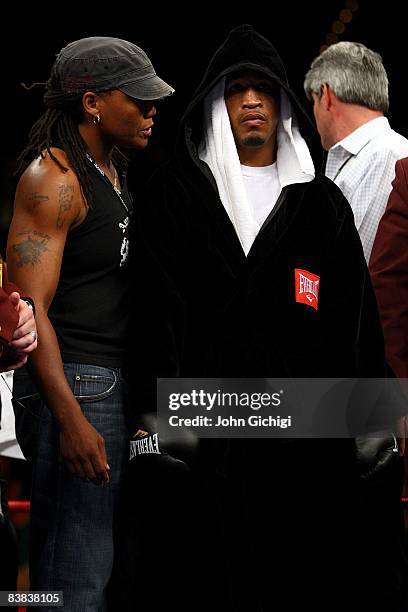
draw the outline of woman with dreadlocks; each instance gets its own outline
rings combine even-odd
[[[31,130],[27,147],[20,156],[18,170],[20,174],[8,244],[9,276],[32,296],[36,305],[38,334],[41,339],[27,371],[16,377],[14,401],[18,437],[26,457],[33,460],[30,560],[31,589],[63,591],[65,612],[100,612],[106,609],[105,592],[112,568],[112,517],[126,445],[123,405],[124,383],[121,376],[128,318],[127,291],[128,231],[132,207],[125,180],[126,160],[119,148],[145,149],[151,135],[156,101],[171,94],[174,90],[157,76],[147,55],[136,45],[116,38],[92,37],[72,42],[60,51],[52,68],[44,99],[47,109]],[[51,609],[44,602],[40,610]]]

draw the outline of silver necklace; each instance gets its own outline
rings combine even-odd
[[[129,215],[129,209],[124,200],[120,191],[117,186],[117,173],[115,168],[114,177],[114,183],[112,183],[106,175],[106,174],[93,158],[91,156],[87,151],[86,155],[89,161],[90,161],[103,177],[107,178],[107,179],[117,195],[126,211]]]

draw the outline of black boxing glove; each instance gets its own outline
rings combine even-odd
[[[147,457],[150,461],[161,462],[163,469],[165,465],[181,468],[180,464],[191,465],[198,451],[199,445],[199,440],[195,434],[187,430],[183,430],[183,434],[181,437],[179,432],[177,438],[172,438],[168,435],[159,435],[160,423],[158,417],[154,414],[148,413],[141,416],[135,429],[135,433],[130,441],[130,449],[129,460],[131,461],[136,458]]]
[[[395,436],[391,430],[384,430],[367,434],[356,437],[356,453],[357,467],[360,478],[366,485],[373,486],[382,484],[390,478],[393,470],[397,466],[399,459],[398,444]]]
[[[133,463],[137,459],[139,464],[134,468],[138,470],[159,471],[163,477],[167,473],[176,471],[179,472],[189,471],[187,464],[183,461],[174,457],[161,448],[159,444],[159,436],[157,432],[151,433],[143,429],[139,428],[133,437],[130,441],[129,461]]]
[[[123,469],[119,500],[114,527],[115,554],[109,596],[113,610],[119,607],[122,612],[133,612],[137,607],[142,583],[144,593],[152,593],[153,609],[168,609],[187,610],[191,608],[181,605],[181,600],[187,599],[190,607],[191,601],[184,588],[180,591],[180,574],[185,578],[191,568],[195,568],[194,518],[197,514],[197,488],[194,481],[193,472],[185,460],[191,454],[188,443],[183,446],[179,439],[175,444],[158,434],[157,417],[153,413],[140,416],[133,423],[129,449],[129,460]],[[171,563],[159,563],[162,558],[171,558]]]

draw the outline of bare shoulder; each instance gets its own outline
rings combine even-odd
[[[60,149],[52,148],[51,152],[60,163],[61,167],[45,152],[42,157],[35,158],[26,169],[18,182],[15,199],[14,214],[20,214],[27,215],[46,225],[53,224],[56,230],[68,230],[72,225],[76,224],[86,210],[85,203],[77,176],[70,166],[65,152]]]
[[[16,192],[13,215],[9,231],[7,247],[7,259],[11,278],[37,299],[48,305],[55,291],[68,232],[76,224],[84,205],[78,179],[73,170],[69,167],[64,152],[54,148],[53,152],[63,167],[62,169],[47,153],[37,158],[28,166],[19,181]]]

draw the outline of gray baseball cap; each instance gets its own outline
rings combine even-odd
[[[129,96],[141,100],[157,100],[171,95],[175,90],[164,81],[158,77],[149,58],[141,48],[132,43],[121,39],[110,37],[88,37],[70,43],[60,51],[53,65],[53,73],[58,82],[60,91],[69,94],[81,93],[88,90],[100,91],[114,89],[120,90]]]

